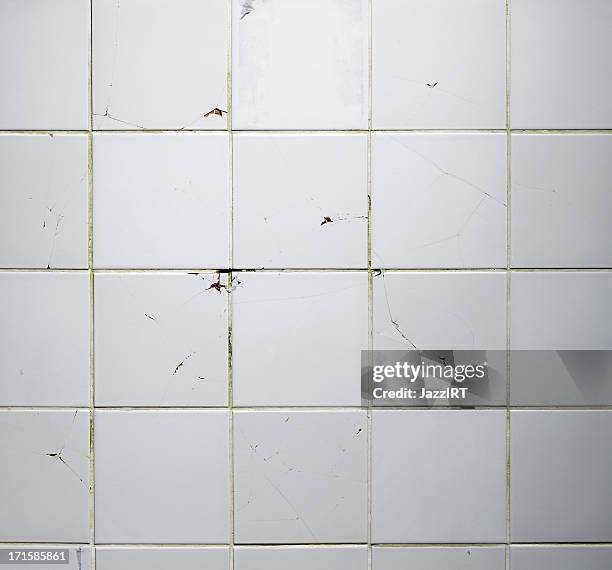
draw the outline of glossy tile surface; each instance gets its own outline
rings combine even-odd
[[[1,410],[0,415],[0,452],[3,458],[3,467],[0,473],[0,499],[4,507],[0,512],[0,540],[7,542],[68,542],[83,543],[88,542],[89,465],[89,412],[73,410],[31,411],[20,410],[12,411]]]
[[[362,129],[367,127],[368,103],[367,75],[368,71],[368,3],[364,0],[312,0],[306,3],[295,0],[232,0],[232,17],[233,127],[239,129]]]
[[[228,227],[230,210],[228,141],[226,135],[214,134],[175,134],[118,135],[104,134],[94,136],[94,241],[93,250],[95,266],[107,268],[161,268],[226,267],[228,263],[229,237]]]
[[[559,570],[572,570],[576,568],[587,568],[591,570],[607,570],[612,564],[612,546],[585,545],[581,546],[516,546],[511,547],[511,570],[536,570],[552,568]]]
[[[603,70],[610,69],[612,37],[608,32],[612,23],[612,8],[607,0],[566,0],[559,2],[552,0],[515,0],[511,7],[511,59],[512,65],[511,122],[512,128],[549,129],[612,128],[612,76]]]
[[[368,224],[367,183],[367,137],[363,135],[263,135],[243,134],[234,137],[234,261],[236,266],[254,268],[365,268],[367,264],[367,228]]]
[[[154,0],[148,3],[146,11],[138,0],[93,0],[93,119],[95,128],[106,130],[137,129],[222,129],[226,127],[227,104],[226,80],[227,70],[227,10],[224,2],[217,0],[198,1],[194,0]],[[216,108],[222,111],[221,115],[207,113]]]
[[[358,411],[308,412],[286,411],[264,411],[254,412],[240,411],[234,415],[235,445],[235,543],[356,543],[366,541],[367,518],[366,413]]]
[[[242,273],[234,280],[232,342],[234,403],[239,406],[268,405],[330,406],[335,405],[360,405],[360,386],[354,379],[360,377],[360,351],[367,349],[367,276],[364,272],[270,273],[253,274]],[[266,328],[261,327],[261,322],[266,322]]]
[[[0,72],[3,86],[0,90],[0,129],[86,129],[88,124],[88,87],[89,3],[76,0],[33,0],[26,2],[19,0],[3,0],[0,4]]]
[[[222,411],[164,411],[150,412],[98,411],[95,416],[95,423],[96,537],[96,543],[219,544],[227,542],[229,529],[228,436],[228,414]]]
[[[0,228],[0,240],[3,244],[0,254],[0,266],[10,268],[87,268],[88,228],[88,177],[87,137],[83,135],[21,135],[0,135],[0,209],[6,216]]]
[[[454,543],[498,543],[504,541],[506,520],[505,493],[506,447],[506,413],[502,410],[458,411],[404,410],[398,411],[374,410],[372,423],[372,542],[377,543],[422,543],[431,544]]]
[[[165,570],[170,567],[176,570],[229,570],[229,549],[224,547],[190,548],[157,547],[137,548],[121,547],[123,548],[99,547],[96,550],[96,569],[101,570]]]
[[[527,411],[511,412],[511,457],[510,472],[512,488],[511,501],[511,537],[514,542],[612,542],[612,499],[608,489],[612,476],[612,452],[609,434],[612,427],[612,411],[583,410]]]
[[[0,406],[89,406],[89,346],[88,342],[90,293],[88,275],[84,272],[59,273],[23,272],[0,272]]]
[[[96,362],[96,404],[102,406],[223,406],[227,404],[228,345],[227,341],[228,321],[227,275],[207,273],[195,274],[158,273],[120,274],[97,274],[95,280],[96,302],[95,324]]]
[[[501,0],[471,0],[460,2],[449,0],[377,0],[373,2],[372,37],[373,124],[376,129],[401,128],[505,128],[505,3]]]
[[[374,135],[372,151],[372,256],[374,266],[392,268],[423,268],[506,267],[506,217],[507,213],[506,178],[506,136],[494,134],[402,134],[378,133]]]
[[[612,195],[609,191],[612,169],[609,158],[612,153],[612,136],[600,134],[582,135],[512,135],[512,237],[512,264],[517,267],[592,268],[612,266],[612,230],[609,222],[612,209]]]
[[[505,550],[502,546],[494,547],[427,547],[374,547],[372,554],[372,570],[403,570],[407,568],[412,568],[420,570],[505,570]]]
[[[283,570],[289,567],[295,570],[308,570],[315,567],[321,570],[342,570],[346,568],[357,570],[366,570],[368,561],[368,555],[366,546],[358,547],[353,546],[341,547],[306,547],[300,546],[286,547],[236,547],[234,554],[234,570],[258,570],[264,568],[268,570]]]

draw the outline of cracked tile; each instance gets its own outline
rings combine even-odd
[[[377,0],[373,5],[372,28],[373,124],[376,128],[505,128],[505,82],[506,20],[504,0],[470,0],[459,2],[452,0]]]
[[[0,136],[0,186],[4,189],[0,194],[0,209],[6,216],[0,228],[0,240],[3,244],[0,254],[0,266],[14,268],[87,268],[88,227],[87,212],[88,177],[87,152],[87,137],[79,135],[4,135]]]
[[[367,349],[367,275],[363,272],[312,272],[308,273],[240,273],[240,283],[233,294],[233,372],[234,404],[238,406],[277,405],[360,405],[361,399],[359,382],[354,381],[360,377],[360,351]]]
[[[425,349],[504,350],[506,345],[506,272],[493,273],[487,272],[430,272],[408,273],[384,271],[374,277],[374,349],[381,350],[412,348]]]
[[[306,268],[365,268],[367,264],[367,137],[363,135],[246,135],[235,135],[234,152],[235,265],[239,267]]]
[[[454,547],[450,546],[436,547],[424,546],[420,547],[374,547],[372,553],[372,570],[401,570],[409,568],[428,570],[505,570],[505,548],[501,546],[484,547],[480,546],[470,546]]]
[[[489,134],[375,134],[373,138],[372,161],[372,257],[374,266],[394,268],[423,268],[506,267],[507,172],[505,135]]]
[[[228,332],[228,295],[225,289],[226,275],[203,273],[191,275],[147,273],[143,274],[97,274],[95,280],[96,301],[95,305],[96,405],[108,406],[227,406]],[[212,286],[219,282],[219,292]]]
[[[0,4],[0,71],[3,79],[0,94],[0,129],[87,129],[88,90],[89,2],[69,0],[30,0],[26,2],[19,0],[3,0]]]
[[[609,189],[612,172],[612,136],[603,134],[587,135],[539,135],[512,135],[512,265],[519,267],[551,267],[555,268],[612,267],[612,226],[609,221],[612,211],[612,194]]]
[[[506,412],[502,410],[457,411],[439,410],[380,411],[374,410],[372,423],[372,541],[378,543],[498,543],[506,541]],[[402,434],[414,434],[414,436],[402,438]]]
[[[366,413],[359,411],[309,412],[281,411],[249,412],[237,411],[234,420],[236,473],[235,478],[236,543],[321,543],[366,542],[367,494],[366,475]]]
[[[227,109],[227,9],[225,3],[219,0],[200,1],[196,0],[154,0],[147,3],[146,10],[139,0],[93,0],[93,103],[94,123],[95,129],[226,129],[226,114],[207,114],[215,108]]]
[[[228,547],[183,548],[161,547],[132,548],[126,547],[117,548],[109,547],[96,547],[96,570],[166,570],[170,567],[174,570],[229,570],[229,551]]]
[[[4,507],[0,511],[0,540],[7,542],[88,542],[89,498],[89,412],[72,410],[32,411],[0,411],[0,450],[3,466],[0,472],[0,501]]]
[[[267,570],[284,570],[288,568],[295,570],[310,570],[314,568],[321,570],[344,570],[348,568],[352,570],[366,570],[368,566],[368,559],[367,546],[336,546],[332,547],[310,546],[282,546],[260,547],[236,547],[234,553],[234,570],[259,570],[263,568]]]
[[[566,0],[562,2],[555,0],[513,0],[511,10],[511,59],[512,63],[511,118],[512,128],[545,129],[612,128],[612,75],[609,71],[612,60],[612,37],[610,30],[612,23],[612,7],[608,0]]]
[[[0,330],[0,406],[89,406],[89,278],[86,272],[57,273],[27,272],[0,272],[0,311],[2,323]]]
[[[612,542],[612,496],[609,491],[612,474],[612,443],[609,436],[612,429],[612,411],[546,410],[516,410],[511,412],[510,424],[511,460],[510,464],[511,498],[511,539],[516,542]]]
[[[94,136],[94,263],[96,267],[148,268],[228,267],[229,219],[230,206],[228,137],[222,134],[164,134],[119,135],[104,134]]]
[[[367,85],[368,61],[368,3],[364,0],[310,0],[304,3],[297,0],[232,0],[233,26],[233,128],[238,129],[354,129],[367,127],[368,90]]]
[[[229,538],[229,471],[228,414],[224,411],[97,411],[95,417],[96,543],[175,544],[225,544]]]

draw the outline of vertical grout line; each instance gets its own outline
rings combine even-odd
[[[89,0],[88,92],[88,131],[87,135],[88,147],[88,193],[87,204],[88,210],[87,214],[88,226],[88,257],[89,297],[89,427],[89,538],[91,569],[95,570],[96,562],[95,535],[95,470],[94,447],[95,411],[95,375],[94,366],[95,362],[94,343],[94,283],[93,260],[93,0]]]
[[[506,102],[506,141],[507,147],[506,151],[507,169],[507,215],[506,219],[507,229],[506,307],[506,373],[507,377],[506,384],[506,539],[505,560],[506,570],[510,570],[511,560],[511,505],[510,501],[511,495],[511,480],[510,475],[511,447],[510,384],[511,364],[510,360],[511,310],[511,268],[512,264],[511,257],[512,232],[511,191],[512,178],[511,147],[510,99],[511,91],[511,0],[506,0]]]
[[[373,11],[372,0],[368,0],[368,123],[367,146],[367,261],[368,293],[368,365],[372,366],[373,336],[373,285],[371,239],[372,221],[372,203],[371,199],[372,177],[372,163],[371,159],[372,151],[372,21]],[[372,570],[372,408],[368,402],[367,415],[367,451],[366,455],[367,467],[367,544],[368,570]]]
[[[232,57],[233,43],[232,0],[227,0],[227,122],[229,153],[229,205],[230,209],[229,222],[228,281],[227,285],[228,313],[228,407],[229,431],[228,442],[229,464],[229,569],[234,570],[234,544],[235,540],[234,499],[234,425],[233,402],[233,362],[232,339],[233,317],[233,276],[234,240],[234,163],[233,159],[234,137],[232,129],[233,122]]]

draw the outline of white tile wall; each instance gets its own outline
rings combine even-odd
[[[511,57],[512,74],[511,97],[511,126],[520,129],[608,129],[612,127],[612,75],[605,70],[609,68],[612,43],[610,28],[612,21],[612,7],[608,0],[535,0],[511,0]]]
[[[422,547],[373,547],[372,568],[376,570],[403,570],[409,568],[432,570],[462,569],[477,570],[505,570],[506,554],[502,546],[493,547],[472,546],[468,547],[454,547],[450,546],[438,547],[420,546]]]
[[[234,510],[236,543],[364,543],[367,536],[367,444],[366,413],[362,411],[272,411],[239,411],[234,415],[235,499]]]
[[[503,410],[450,411],[413,410],[389,411],[375,410],[372,421],[372,540],[376,543],[427,543],[431,544],[452,543],[499,543],[505,540],[506,523],[505,488],[506,454],[505,441],[506,415]]]
[[[322,570],[343,570],[348,567],[354,570],[366,570],[368,566],[368,554],[366,546],[329,547],[297,546],[263,547],[248,547],[240,546],[235,548],[234,565],[235,570],[259,570],[264,568],[268,570],[282,570],[289,568],[296,570],[308,570],[315,568]]]
[[[229,547],[190,547],[186,548],[166,547],[140,547],[136,548],[124,547],[97,547],[96,552],[96,569],[101,570],[166,570],[170,568],[177,570],[221,570],[229,567]]]
[[[0,546],[53,544],[72,549],[70,568],[89,570],[176,568],[180,570],[341,569],[602,570],[610,566],[610,374],[583,379],[577,362],[556,361],[558,374],[501,374],[470,405],[492,409],[363,410],[360,406],[361,349],[612,348],[610,134],[612,126],[611,7],[609,0],[94,0],[0,0],[0,341]]]
[[[372,114],[373,126],[378,129],[449,128],[505,128],[505,50],[506,8],[504,0],[467,0],[460,2],[453,0],[373,0],[372,5]]]
[[[95,415],[96,425],[94,445],[97,453],[95,468],[96,528],[96,543],[151,543],[155,544],[206,543],[227,543],[229,528],[228,414],[223,411],[109,411],[98,410]]]

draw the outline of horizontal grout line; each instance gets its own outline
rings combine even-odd
[[[464,411],[468,412],[479,411],[602,411],[612,411],[612,405],[592,405],[588,404],[580,405],[509,405],[504,404],[486,405],[453,405],[413,406],[325,406],[277,406],[240,406],[234,404],[231,408],[227,406],[95,406],[91,408],[87,406],[32,406],[22,405],[0,406],[0,411],[80,411],[87,412],[99,410],[103,411],[140,412],[202,411],[217,412],[223,411],[232,412],[290,412],[297,411],[306,412],[310,411],[323,412],[364,412],[369,411]]]
[[[0,134],[67,134],[86,135],[90,133],[108,135],[127,133],[132,134],[161,134],[165,133],[186,134],[192,133],[205,134],[239,134],[243,133],[264,134],[281,134],[285,135],[294,134],[345,134],[396,133],[445,133],[508,134],[568,134],[612,134],[612,129],[608,128],[594,129],[545,129],[467,128],[462,129],[452,128],[420,128],[374,129],[370,130],[366,129],[231,129],[158,129],[150,128],[136,129],[96,129],[90,130],[70,129],[0,129]]]
[[[195,273],[238,273],[264,273],[268,272],[281,273],[299,272],[303,273],[312,272],[349,273],[353,272],[368,273],[368,268],[332,268],[318,267],[306,268],[300,267],[282,268],[276,267],[262,268],[146,268],[96,268],[91,270],[96,274],[163,273],[161,272],[182,274]],[[509,270],[505,267],[450,267],[446,268],[436,267],[427,268],[377,267],[372,267],[371,272],[392,272],[415,273],[448,272],[479,272],[504,273]],[[612,271],[612,267],[511,267],[509,272],[607,272]],[[0,267],[0,273],[18,272],[53,273],[89,273],[88,268],[18,268]]]
[[[200,544],[196,543],[190,544],[180,543],[95,543],[95,548],[126,549],[167,548],[188,550],[193,549],[209,549],[228,548],[230,543],[218,543],[214,544],[204,543]],[[344,549],[352,547],[367,547],[369,543],[363,542],[345,543],[245,543],[235,544],[235,548],[268,548],[272,549],[285,548],[301,548],[305,547],[320,548],[331,548]],[[493,543],[372,543],[372,547],[387,548],[400,548],[404,547],[419,548],[428,548],[432,547],[443,548],[485,547],[504,547],[508,543],[491,542]],[[600,546],[612,547],[612,543],[608,542],[511,542],[509,546],[540,547],[572,547],[579,546],[589,548]],[[10,542],[0,541],[0,546],[4,548],[14,546],[46,547],[44,546],[86,547],[90,546],[90,542]]]

